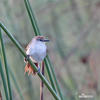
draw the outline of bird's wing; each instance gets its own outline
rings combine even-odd
[[[34,38],[33,38],[26,47],[25,50],[27,51]]]

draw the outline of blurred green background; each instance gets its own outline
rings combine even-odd
[[[100,98],[100,43],[100,0],[30,0],[31,5],[36,17],[38,24],[40,30],[43,35],[48,37],[48,38],[52,41],[47,44],[48,46],[48,55],[49,55],[55,70],[58,81],[64,96],[65,100],[75,100],[75,96],[78,100],[83,100],[84,96],[83,98],[78,97],[83,93],[88,96],[93,96],[92,98],[88,97],[84,99],[89,100],[99,100]],[[10,31],[23,47],[24,48],[31,40],[33,36],[34,38],[34,30],[33,30],[24,4],[24,0],[0,0],[0,20]],[[40,79],[36,76],[32,76],[24,75],[24,69],[25,65],[23,56],[22,55],[5,34],[3,34],[3,37],[5,45],[8,64],[11,71],[14,75],[22,94],[24,98],[24,100],[39,100],[39,93],[40,95],[39,89]],[[21,100],[18,92],[15,87],[14,82],[11,76],[10,77],[11,81],[11,85],[13,93],[13,100]],[[44,100],[53,100],[53,98],[49,91],[48,91],[46,87],[44,89]],[[1,77],[0,80],[0,90],[2,94],[3,95],[4,95],[3,87]],[[45,70],[45,75],[48,79],[47,73]],[[5,100],[5,97],[3,96],[3,100]]]

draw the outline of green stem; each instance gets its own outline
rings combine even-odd
[[[56,91],[56,87],[55,87],[52,75],[50,72],[50,67],[47,59],[45,58],[44,60],[46,67],[49,77],[51,84],[54,90]]]
[[[2,80],[5,93],[6,99],[7,100],[9,100],[7,89],[6,79],[5,78],[2,66],[1,62],[1,58],[0,61],[0,72]]]
[[[50,60],[48,55],[46,58],[48,60],[44,62],[46,63],[47,62],[48,62],[51,69],[52,74],[55,81],[56,86],[59,94],[61,98],[61,100],[64,100],[62,93],[57,80],[56,77],[53,67],[53,65],[52,65]]]
[[[44,96],[43,91],[44,85],[42,80],[40,83],[40,100],[44,100]],[[44,74],[44,60],[41,64],[41,72],[43,76]]]
[[[38,27],[37,24],[34,14],[30,5],[29,1],[28,0],[24,0],[27,11],[29,15],[29,17],[31,21],[31,25],[32,24],[36,37],[38,35],[41,35]]]
[[[6,57],[4,45],[2,36],[1,29],[0,30],[0,37],[2,50],[3,56],[5,67],[7,79],[8,88],[9,92],[10,100],[12,100],[12,96],[11,89],[10,80],[8,70],[7,60]]]
[[[22,47],[21,46],[11,34],[7,29],[1,22],[0,25],[0,26],[4,31],[7,35],[12,41],[23,55],[25,58],[27,56]],[[42,74],[43,73],[39,72],[38,75],[47,87],[52,94],[56,100],[60,100],[60,98],[53,89],[52,87],[46,79]],[[29,62],[36,72],[38,72],[38,68],[36,67],[34,63],[32,63],[32,61],[30,59],[28,60]]]
[[[36,36],[39,35],[41,35],[40,31],[38,27],[37,22],[36,20],[33,12],[31,6],[29,2],[29,0],[24,0],[27,11],[29,15],[29,17],[31,21],[32,26],[34,30]],[[47,70],[50,81],[52,86],[55,91],[56,91],[56,89],[53,78],[52,79],[52,74],[50,72],[50,67],[48,66],[46,66],[46,70]],[[44,63],[47,65],[48,65],[46,62]]]
[[[19,87],[14,75],[14,74],[10,68],[9,66],[8,70],[12,79],[17,91],[19,95],[21,100],[24,100],[24,98]]]

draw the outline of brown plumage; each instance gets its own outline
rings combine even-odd
[[[35,71],[28,62],[27,62],[25,66],[25,72],[24,73],[28,72],[28,74],[29,76],[32,72],[32,75],[35,75],[37,73]],[[38,63],[34,63],[37,67],[38,67]]]

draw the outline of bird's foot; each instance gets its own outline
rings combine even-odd
[[[40,73],[40,67],[38,67],[37,74]]]
[[[26,63],[29,59],[30,55],[27,55],[24,60]]]

